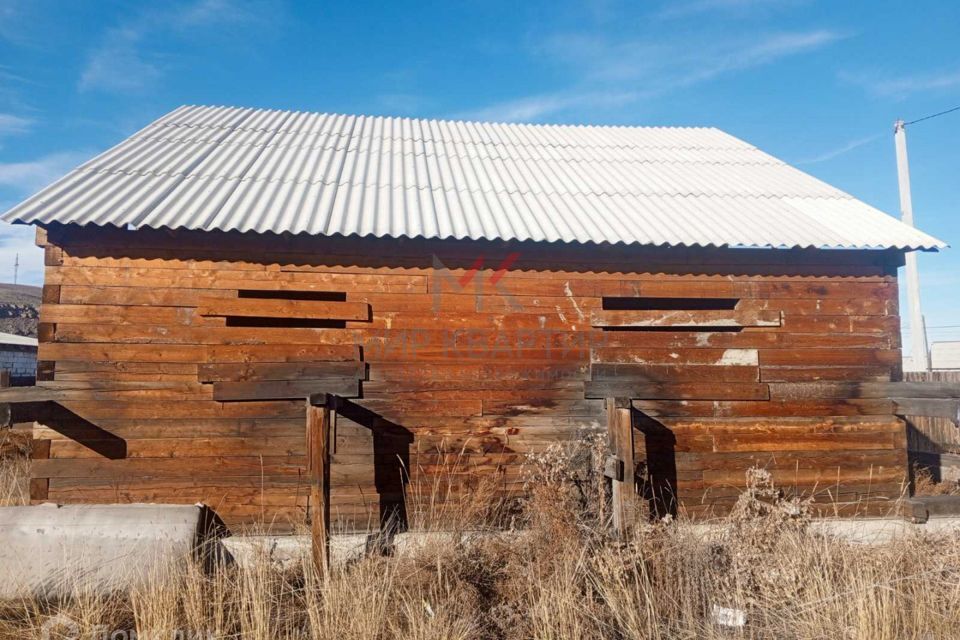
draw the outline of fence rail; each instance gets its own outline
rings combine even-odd
[[[960,429],[950,419],[919,416],[906,416],[908,423],[908,449],[911,461],[929,467],[936,478],[944,480],[960,480]],[[933,372],[905,372],[904,380],[910,382],[947,382],[960,383],[960,371],[937,371]]]

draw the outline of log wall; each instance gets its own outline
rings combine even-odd
[[[302,238],[226,233],[102,230],[67,227],[48,228],[44,238],[47,265],[40,326],[39,377],[64,388],[60,407],[48,410],[34,466],[33,499],[69,502],[157,501],[209,503],[231,524],[302,519],[310,492],[305,480],[304,401],[292,398],[243,400],[267,367],[292,363],[327,371],[361,367],[366,378],[352,410],[337,415],[332,438],[332,516],[336,527],[365,528],[402,511],[402,491],[428,492],[438,474],[455,468],[465,487],[492,473],[503,492],[521,492],[525,456],[554,442],[604,430],[604,387],[634,399],[638,428],[636,460],[692,514],[724,510],[733,501],[747,465],[762,464],[787,486],[864,511],[883,509],[900,493],[905,474],[905,435],[889,401],[861,392],[860,383],[900,378],[896,268],[902,256],[891,252],[683,249],[560,246],[493,242]],[[639,389],[615,388],[622,377],[648,381]]]

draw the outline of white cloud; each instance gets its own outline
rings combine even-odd
[[[770,64],[787,57],[814,52],[845,38],[845,34],[831,30],[814,30],[707,39],[699,35],[652,40],[636,39],[620,40],[589,33],[556,34],[544,39],[533,48],[534,53],[566,69],[573,82],[570,87],[556,91],[519,97],[490,105],[462,116],[509,121],[538,120],[576,109],[622,107],[729,74]]]
[[[805,0],[690,0],[686,2],[675,1],[668,3],[658,15],[658,17],[669,19],[682,18],[704,13],[729,13],[744,14],[790,7],[800,3]]]
[[[530,96],[493,104],[483,108],[453,115],[457,119],[502,122],[523,122],[536,121],[566,110],[590,108],[609,108],[632,103],[640,97],[637,92],[600,91],[584,90]]]
[[[848,142],[835,148],[830,149],[814,156],[795,162],[799,165],[806,165],[819,163],[833,159],[879,139],[884,136],[880,134],[876,134],[871,136],[855,139]]]
[[[0,163],[0,186],[16,192],[19,195],[25,196],[47,185],[62,176],[93,155],[90,151],[71,151],[54,153],[29,161]]]
[[[160,80],[172,56],[166,56],[149,46],[158,34],[175,34],[185,38],[209,38],[213,35],[225,39],[249,35],[238,33],[236,27],[252,27],[260,31],[275,28],[282,13],[270,0],[197,0],[157,9],[149,7],[107,32],[102,42],[91,52],[80,77],[78,86],[81,91],[97,90],[124,93],[134,93],[148,90]],[[207,31],[202,37],[196,34],[201,30]]]
[[[154,62],[148,61],[139,48],[142,34],[139,30],[130,27],[112,30],[103,45],[93,52],[81,74],[79,85],[81,91],[99,90],[121,92],[137,92],[153,85],[161,75],[161,70]]]
[[[33,120],[10,114],[0,113],[0,136],[12,135],[25,133],[29,131],[33,124]]]
[[[953,70],[939,72],[896,77],[883,77],[875,73],[863,73],[841,72],[839,76],[841,80],[861,87],[876,95],[883,97],[904,98],[913,93],[950,89],[960,86],[960,70]]]

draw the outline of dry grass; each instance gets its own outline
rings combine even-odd
[[[4,427],[0,432],[0,506],[7,506],[29,504],[29,470],[30,466],[28,441],[19,434]]]
[[[686,521],[639,523],[631,539],[621,542],[607,535],[606,514],[596,498],[603,481],[589,471],[590,452],[555,450],[532,464],[531,495],[516,509],[487,500],[481,486],[445,516],[456,516],[452,532],[406,554],[368,556],[335,569],[327,580],[320,580],[305,557],[298,570],[279,570],[265,556],[243,567],[225,566],[207,574],[192,564],[149,581],[142,589],[108,596],[87,595],[60,602],[34,600],[5,606],[0,613],[0,636],[7,638],[58,637],[43,630],[54,615],[79,625],[82,637],[133,638],[132,632],[103,636],[105,630],[136,630],[138,638],[321,638],[369,639],[657,638],[839,638],[844,639],[955,638],[960,622],[960,537],[918,535],[887,544],[857,546],[817,535],[809,528],[806,503],[783,500],[762,471],[752,472],[751,485],[732,513],[708,533]],[[713,618],[714,606],[745,611],[747,624],[738,630],[718,625]],[[431,526],[430,510],[452,509],[434,495],[415,508],[423,526]],[[510,529],[501,535],[477,536],[465,543],[462,532],[480,529],[491,522]]]
[[[933,473],[929,468],[918,465],[913,465],[914,485],[914,496],[930,496],[945,495],[960,496],[960,482],[946,480],[940,481],[936,480]]]

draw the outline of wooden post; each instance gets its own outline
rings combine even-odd
[[[330,526],[329,503],[329,445],[331,400],[327,394],[318,394],[307,398],[306,438],[307,446],[307,466],[310,488],[310,516],[312,553],[314,562],[320,575],[327,576],[329,569],[329,544]]]
[[[616,398],[606,398],[609,451],[615,462],[614,469],[611,475],[613,526],[618,535],[624,536],[633,524],[636,516],[634,444],[630,399]]]
[[[920,286],[917,263],[917,252],[908,250],[905,254],[905,281],[910,321],[911,363],[915,370],[930,371],[930,361],[924,320],[921,309]],[[902,222],[913,227],[913,215],[909,168],[906,143],[905,124],[902,120],[897,120],[894,127],[900,203]]]

